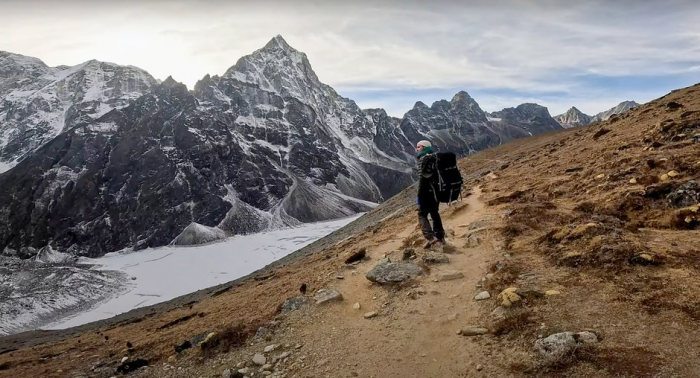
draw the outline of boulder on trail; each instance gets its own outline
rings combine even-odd
[[[462,272],[453,270],[449,270],[449,271],[440,272],[437,277],[436,281],[447,281],[464,278],[464,274]]]
[[[366,278],[370,281],[381,284],[394,284],[404,282],[420,275],[423,273],[422,268],[415,264],[405,262],[395,263],[391,262],[388,258],[385,258],[377,265],[368,272],[367,271]]]
[[[422,261],[427,264],[440,264],[449,263],[450,261],[449,257],[443,253],[430,252],[422,256]]]
[[[366,248],[363,247],[356,250],[357,251],[352,251],[345,254],[344,259],[345,257],[345,263],[348,264],[352,264],[356,262],[358,262],[366,258]]]
[[[321,304],[333,301],[342,301],[343,297],[341,293],[334,289],[321,289],[315,294],[314,298],[317,304]]]
[[[466,327],[461,329],[458,333],[459,335],[466,336],[477,336],[484,335],[488,333],[489,333],[489,329],[484,327],[474,326],[468,326]]]

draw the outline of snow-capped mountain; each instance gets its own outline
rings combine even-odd
[[[148,73],[136,67],[124,66],[92,60],[76,66],[49,67],[38,59],[0,51],[0,163],[9,168],[16,162],[66,129],[88,123],[114,109],[123,107],[149,90],[157,82]]]
[[[586,125],[590,124],[592,117],[585,114],[575,107],[572,107],[566,112],[560,115],[553,117],[562,127],[567,128]]]
[[[621,114],[640,105],[633,101],[624,101],[616,106],[606,111],[597,114],[593,116],[586,115],[575,107],[573,107],[563,114],[553,117],[562,127],[567,128],[586,125],[607,120],[614,115]]]
[[[524,105],[504,114],[502,120],[489,119],[467,92],[457,93],[451,101],[436,101],[430,108],[420,102],[400,120],[388,116],[383,109],[361,110],[354,101],[338,95],[332,88],[320,82],[305,55],[289,46],[279,35],[261,49],[244,57],[221,76],[205,76],[191,91],[171,78],[153,86],[147,93],[100,116],[99,111],[61,128],[64,131],[28,155],[14,168],[0,176],[0,253],[24,258],[33,256],[44,246],[74,255],[97,256],[126,248],[140,249],[195,240],[211,240],[232,234],[251,233],[287,225],[338,218],[364,211],[413,183],[415,162],[413,145],[420,139],[430,138],[440,149],[465,154],[502,143],[508,140],[550,130],[552,126],[541,122],[539,109]]]
[[[616,106],[606,111],[599,113],[592,117],[591,123],[597,122],[604,121],[608,119],[614,115],[621,114],[640,105],[634,101],[624,101]]]

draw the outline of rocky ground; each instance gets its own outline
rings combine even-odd
[[[85,328],[45,336],[25,335],[1,342],[0,376],[108,377],[123,374],[139,377],[356,377],[481,377],[694,377],[700,369],[698,332],[700,227],[700,85],[680,90],[600,124],[526,139],[476,154],[459,162],[473,193],[458,205],[442,210],[449,233],[448,246],[442,251],[423,251],[410,191],[403,193],[335,235],[254,276],[192,297]]]
[[[39,327],[83,311],[87,311],[90,307],[128,288],[130,279],[123,272],[94,270],[91,265],[77,263],[75,258],[70,257],[62,261],[39,261],[35,259],[25,260],[0,256],[0,329],[0,335],[5,335]]]

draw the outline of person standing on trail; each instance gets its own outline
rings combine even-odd
[[[424,246],[426,249],[437,243],[440,246],[444,245],[445,239],[445,233],[439,212],[439,203],[437,193],[438,183],[437,162],[437,158],[430,141],[424,140],[417,143],[416,150],[418,158],[418,190],[416,202],[418,206],[419,222],[423,235],[427,241]],[[428,218],[429,214],[433,222],[432,227]]]

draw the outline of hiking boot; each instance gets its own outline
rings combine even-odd
[[[426,242],[423,247],[424,249],[428,249],[435,243],[439,242],[439,240],[438,239],[434,237]]]

